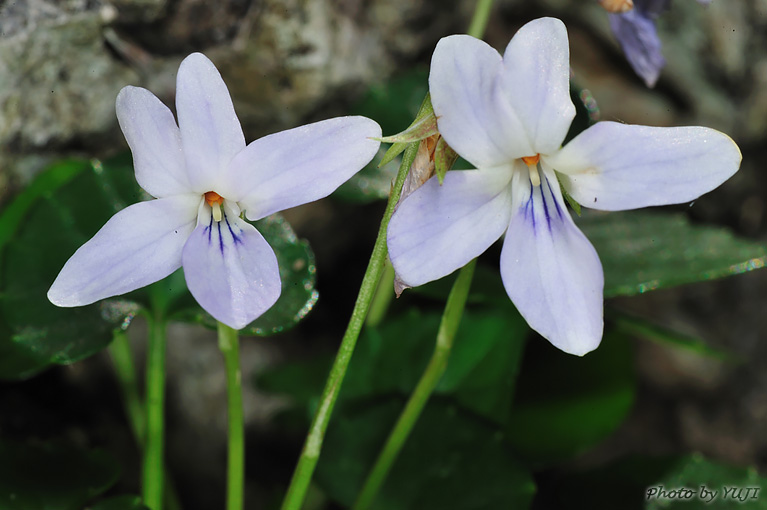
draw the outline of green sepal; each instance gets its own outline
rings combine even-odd
[[[581,217],[581,205],[573,198],[569,194],[564,186],[560,177],[559,173],[555,171],[556,176],[563,196],[572,209],[576,212],[577,216]]]
[[[381,167],[392,161],[403,152],[410,143],[432,136],[437,133],[436,126],[436,119],[430,99],[428,92],[415,119],[405,131],[391,137],[382,138],[381,141],[387,142],[388,140],[395,141],[389,149],[384,155],[378,166]],[[401,140],[394,140],[402,135],[405,137]],[[433,132],[429,129],[433,121]],[[424,135],[419,137],[418,133]],[[409,141],[401,141],[406,139]]]
[[[450,169],[458,158],[458,154],[449,146],[443,137],[439,137],[435,151],[435,174],[437,175],[440,185],[442,184],[447,171]]]

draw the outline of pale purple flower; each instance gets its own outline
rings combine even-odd
[[[612,13],[608,14],[610,27],[620,44],[628,62],[634,70],[643,80],[648,87],[654,87],[659,77],[660,73],[666,62],[663,56],[661,42],[656,29],[656,19],[663,11],[667,10],[670,4],[670,0],[634,0],[634,8],[623,13]],[[711,0],[697,0],[702,4],[708,4]]]
[[[603,273],[597,253],[569,215],[559,183],[581,205],[602,210],[620,210],[690,201],[719,185],[736,172],[742,155],[732,139],[717,131],[701,127],[659,128],[599,121],[561,148],[576,110],[569,96],[569,57],[567,33],[561,21],[546,17],[524,25],[510,42],[503,57],[483,41],[462,34],[441,39],[432,58],[429,82],[432,102],[440,133],[454,150],[478,169],[448,172],[441,187],[434,177],[400,204],[388,227],[388,249],[396,272],[408,286],[417,286],[443,277],[477,257],[505,233],[500,265],[501,275],[507,293],[529,325],[561,350],[580,355],[597,348],[603,333]]]
[[[327,196],[369,162],[377,152],[381,133],[378,123],[363,117],[336,118],[269,135],[247,145],[226,85],[211,61],[198,52],[184,59],[178,71],[176,101],[178,125],[169,109],[147,89],[127,86],[117,96],[116,110],[119,123],[132,151],[136,178],[140,186],[155,199],[129,206],[116,214],[68,260],[47,294],[52,303],[66,307],[86,305],[108,297],[126,293],[162,279],[183,266],[187,286],[199,304],[217,320],[239,330],[270,308],[281,294],[281,284],[276,254],[258,231],[240,215],[252,220]]]

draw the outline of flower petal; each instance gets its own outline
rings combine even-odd
[[[164,278],[180,267],[182,249],[195,224],[200,197],[195,195],[178,195],[170,197],[142,202],[130,206],[114,215],[106,224],[67,261],[48,292],[48,299],[57,306],[70,307],[86,305],[108,297],[123,294],[142,287]]]
[[[687,202],[717,187],[734,174],[739,168],[741,157],[738,147],[727,135],[712,129],[700,127],[675,127],[671,128],[628,125],[611,122],[600,122],[580,134],[555,155],[544,160],[562,175],[562,182],[568,193],[583,206],[604,210],[623,210]]]
[[[241,329],[268,310],[277,300],[281,292],[281,283],[276,255],[264,238],[253,226],[237,217],[225,215],[221,222],[215,222],[211,216],[210,222],[197,226],[184,247],[182,256],[184,272],[188,288],[199,304],[217,320],[235,329]]]
[[[390,222],[387,235],[389,255],[397,275],[408,286],[413,287],[438,279],[451,273],[482,253],[502,235],[508,224],[511,210],[511,194],[509,186],[511,172],[508,166],[483,170],[453,171],[447,173],[441,187],[437,178],[433,177],[400,203]]]
[[[218,71],[210,60],[200,53],[193,53],[183,60],[178,70],[176,103],[178,119],[190,182],[195,191],[201,193],[215,190],[219,174],[224,171],[234,155],[241,151],[245,146],[245,139],[228,90]]]
[[[643,79],[647,87],[654,87],[665,64],[665,60],[662,54],[661,42],[658,36],[655,24],[654,15],[644,13],[641,9],[636,8],[625,13],[608,15],[610,27],[620,44],[629,63],[637,75]]]
[[[514,157],[532,156],[537,153],[550,154],[560,148],[575,115],[575,108],[570,97],[569,86],[569,51],[567,31],[563,23],[556,18],[542,18],[530,22],[523,26],[512,39],[505,50],[500,85],[504,92],[504,96],[521,123],[532,148],[532,152],[518,154]]]
[[[374,121],[364,117],[351,116],[331,119],[272,134],[251,143],[233,159],[222,181],[223,193],[243,206],[249,219],[254,220],[265,217],[275,212],[320,199],[331,193],[371,161],[378,151],[380,143],[370,138],[382,136],[380,126]]]
[[[440,133],[455,151],[478,168],[492,167],[522,156],[534,154],[521,124],[503,96],[498,84],[503,60],[497,51],[481,40],[465,35],[454,35],[440,39],[432,57],[429,81],[430,94]]]
[[[156,198],[179,194],[187,193],[191,190],[186,171],[179,129],[171,112],[154,94],[143,88],[128,86],[122,89],[116,98],[116,111],[119,124],[132,151],[136,180],[143,189]]]
[[[571,354],[582,355],[596,348],[601,340],[603,329],[603,272],[595,249],[573,222],[566,208],[554,172],[545,169],[540,185],[532,187],[526,172],[515,172],[512,182],[514,210],[501,253],[501,274],[506,291],[521,314],[531,327],[560,349]]]

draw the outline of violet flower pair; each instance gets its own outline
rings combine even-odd
[[[389,225],[388,242],[391,260],[402,282],[414,287],[442,277],[465,265],[505,234],[500,273],[509,296],[531,327],[564,351],[581,355],[597,347],[602,337],[603,274],[598,255],[569,215],[559,182],[577,202],[596,209],[616,210],[689,201],[719,185],[738,169],[741,155],[736,145],[723,133],[701,127],[657,128],[602,122],[588,129],[564,147],[560,147],[576,111],[569,97],[569,53],[566,29],[560,20],[546,18],[527,23],[510,42],[503,57],[485,43],[469,36],[449,36],[439,42],[433,56],[429,84],[439,130],[449,145],[478,169],[448,172],[442,186],[434,177],[401,202]],[[195,53],[182,62],[177,81],[178,127],[170,111],[146,90],[127,86],[117,98],[118,119],[133,152],[137,181],[155,200],[135,204],[118,213],[67,262],[49,292],[50,301],[60,306],[79,306],[133,290],[161,279],[182,265],[192,295],[216,320],[240,329],[266,311],[280,295],[280,280],[275,254],[254,227],[239,217],[254,219],[326,196],[371,160],[379,146],[380,129],[374,121],[359,117],[340,117],[268,136],[246,145],[226,87],[210,61]]]

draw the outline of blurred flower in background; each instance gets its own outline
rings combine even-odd
[[[671,0],[603,0],[599,0],[600,5],[609,12],[609,21],[611,29],[618,40],[628,61],[634,70],[643,80],[648,87],[654,87],[665,64],[665,60],[662,53],[660,40],[657,33],[656,18],[669,8]],[[697,0],[702,4],[708,4],[712,0]]]

